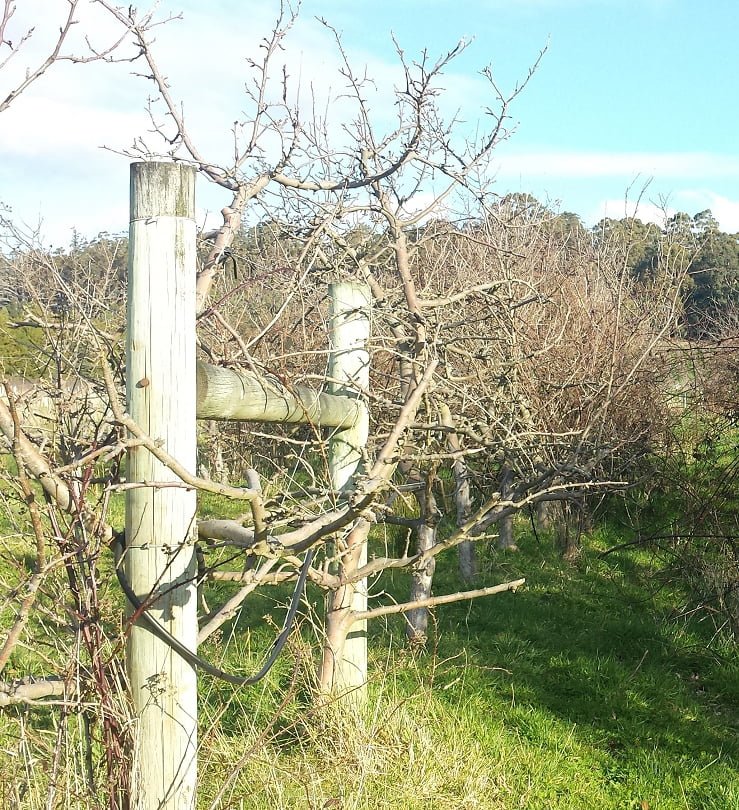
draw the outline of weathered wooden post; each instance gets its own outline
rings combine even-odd
[[[369,431],[369,413],[360,393],[368,389],[370,361],[367,345],[370,333],[370,316],[371,292],[366,285],[347,282],[330,284],[330,353],[329,371],[332,393],[356,399],[360,411],[352,426],[334,433],[329,444],[329,463],[332,488],[337,492],[351,487],[353,477],[361,462]],[[353,622],[352,614],[367,610],[367,590],[366,579],[342,587],[328,597],[326,636],[321,675],[322,686],[333,692],[346,692],[355,700],[362,700],[367,679],[367,649],[366,620]],[[354,525],[347,539],[345,553],[338,567],[349,576],[368,561],[366,543],[369,526],[366,521],[360,519]]]
[[[131,164],[131,184],[127,335],[127,410],[136,423],[191,472],[196,473],[195,320],[196,230],[194,203],[195,169],[179,164],[151,162]],[[177,476],[140,446],[127,451],[127,482],[142,484],[126,493],[126,573],[134,591],[148,606],[149,614],[191,650],[196,648],[197,628],[194,542],[196,493],[182,486]],[[133,807],[137,810],[186,810],[194,809],[197,773],[197,694],[195,669],[138,620],[131,629],[127,651],[128,678],[137,716],[137,745],[133,778]]]

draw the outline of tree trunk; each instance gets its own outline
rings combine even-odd
[[[348,701],[355,704],[362,704],[366,697],[367,665],[367,620],[354,621],[353,614],[367,609],[366,579],[352,583],[347,583],[328,595],[324,646],[319,672],[319,680],[322,691],[327,694],[343,694]],[[346,542],[347,554],[339,567],[340,573],[345,577],[351,576],[366,560],[366,542],[370,527],[368,522],[360,519],[355,523]]]
[[[420,510],[420,515],[417,527],[417,552],[422,553],[432,548],[436,541],[438,518],[437,504],[433,491],[434,472],[428,472],[426,476],[426,487],[416,494]],[[431,596],[433,577],[435,570],[435,557],[431,557],[413,566],[409,602],[427,598]],[[428,608],[422,607],[409,610],[406,614],[406,636],[410,645],[423,646],[428,638]]]
[[[552,512],[553,502],[541,500],[535,505],[535,518],[536,528],[543,531],[550,529],[552,525]]]
[[[216,420],[208,420],[206,431],[208,438],[207,449],[204,453],[208,463],[203,465],[207,473],[206,477],[217,483],[227,485],[230,480],[230,474],[225,462],[223,450],[223,439],[220,428]]]
[[[501,519],[498,524],[498,530],[499,534],[497,544],[499,549],[513,551],[517,551],[517,546],[514,539],[514,530],[513,515],[511,514]],[[501,471],[500,486],[500,490],[501,500],[506,500],[509,496],[512,488],[513,472],[508,462],[504,463]]]
[[[468,540],[463,542],[459,545],[458,554],[458,559],[460,576],[462,580],[468,583],[473,582],[477,576],[477,559],[475,542]]]
[[[469,472],[465,461],[461,454],[461,446],[458,434],[453,431],[449,431],[447,441],[450,452],[458,454],[452,464],[455,487],[454,493],[455,497],[456,517],[457,526],[462,526],[469,518],[472,513],[472,500],[469,482]],[[473,541],[469,540],[459,543],[458,552],[459,569],[462,580],[466,582],[472,582],[476,578],[477,570],[476,549]],[[444,402],[440,406],[440,420],[443,425],[453,428],[454,424],[449,407]]]
[[[589,522],[587,508],[583,499],[576,500],[565,500],[560,502],[559,517],[556,527],[556,537],[563,559],[570,561],[576,560],[580,552],[582,534],[587,528]]]

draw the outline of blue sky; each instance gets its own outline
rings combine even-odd
[[[537,72],[512,109],[517,131],[499,149],[495,165],[497,191],[527,191],[593,224],[603,213],[620,218],[638,199],[642,219],[658,219],[660,206],[693,214],[710,207],[725,230],[739,232],[739,108],[735,102],[739,78],[739,4],[732,0],[527,0],[305,0],[282,57],[293,76],[335,93],[340,87],[330,41],[314,17],[323,16],[339,30],[353,64],[378,79],[378,105],[382,105],[382,89],[398,76],[391,31],[411,58],[425,48],[435,57],[464,37],[473,42],[449,68],[442,83],[449,88],[445,110],[457,109],[472,127],[491,100],[479,72],[488,63],[504,91],[522,79],[542,48],[548,48]],[[127,229],[127,158],[115,153],[150,128],[144,109],[151,88],[122,65],[59,65],[0,117],[0,201],[13,207],[13,217],[33,230],[40,221],[44,242],[66,244],[74,227],[89,237],[101,230],[119,232]],[[243,108],[244,57],[254,54],[259,38],[267,33],[277,7],[276,0],[162,0],[161,11],[183,11],[184,19],[158,29],[155,51],[205,152],[227,161],[229,127]],[[19,13],[38,26],[27,53],[41,48],[62,14],[63,0],[19,0]],[[201,217],[229,202],[226,198],[200,184]],[[103,38],[109,30],[106,22],[91,13],[79,23]],[[0,96],[4,94],[13,74],[0,70]]]

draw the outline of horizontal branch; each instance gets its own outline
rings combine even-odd
[[[476,285],[465,289],[457,293],[444,297],[423,299],[419,297],[418,302],[419,308],[424,309],[446,307],[463,300],[469,298],[478,293],[485,293],[495,290],[501,286],[501,282],[493,282]]]
[[[253,571],[229,571],[213,570],[208,573],[207,579],[214,582],[255,583],[255,587],[278,585],[296,580],[299,574],[294,570],[283,570],[263,575]],[[316,568],[310,567],[307,574],[307,580],[321,588],[328,589],[336,589],[342,584],[338,576],[328,574]],[[291,556],[284,559],[295,559]]]
[[[0,707],[20,704],[33,705],[45,705],[49,702],[43,699],[50,698],[61,698],[67,703],[74,694],[75,689],[62,679],[54,677],[50,677],[40,680],[34,680],[30,678],[24,678],[16,681],[6,682],[0,682]]]
[[[206,519],[198,522],[198,535],[200,539],[217,541],[246,550],[253,554],[270,557],[283,556],[287,553],[298,553],[309,548],[323,538],[342,529],[355,520],[371,501],[371,496],[367,496],[357,504],[327,512],[309,521],[301,527],[278,535],[272,534],[260,539],[256,538],[253,529],[243,526],[235,520],[227,519]]]
[[[508,591],[514,592],[526,583],[523,578],[494,586],[423,599],[409,602],[383,606],[362,612],[352,613],[351,618],[352,623],[388,615],[407,612],[414,609],[431,607]]]

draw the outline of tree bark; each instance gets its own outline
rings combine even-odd
[[[426,475],[426,486],[416,494],[420,512],[419,521],[416,529],[417,537],[417,552],[422,553],[432,548],[436,542],[438,515],[437,505],[433,490],[434,473],[430,471]],[[411,579],[409,602],[426,599],[431,596],[432,586],[436,563],[435,557],[430,557],[413,567]],[[429,615],[427,606],[410,609],[406,614],[406,636],[410,645],[423,646],[426,642],[428,635],[428,623]]]
[[[499,534],[497,544],[499,549],[504,550],[516,551],[517,549],[514,538],[513,523],[513,514],[508,514],[499,521],[497,526]],[[500,490],[501,500],[505,500],[509,497],[512,487],[513,472],[509,464],[505,462],[502,467],[500,481]]]
[[[551,528],[552,522],[552,510],[553,502],[544,500],[540,500],[535,506],[535,520],[537,529],[545,531]]]
[[[458,454],[452,464],[452,469],[455,485],[454,491],[456,512],[457,527],[464,525],[472,513],[472,500],[469,481],[469,471],[466,463],[461,453],[461,446],[458,434],[453,431],[448,434],[447,441],[450,452]],[[469,539],[459,544],[458,551],[459,570],[462,581],[471,582],[476,578],[477,570],[476,548],[474,542]],[[444,425],[453,429],[454,423],[450,410],[446,403],[441,403],[440,408],[440,421]]]

